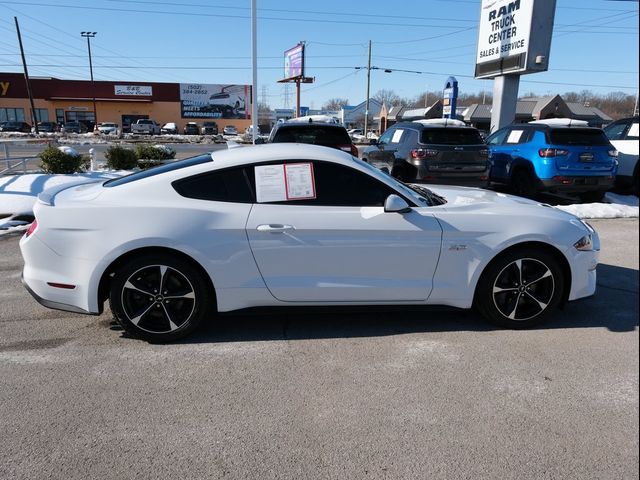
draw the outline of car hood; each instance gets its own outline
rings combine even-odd
[[[429,189],[446,199],[447,203],[441,207],[449,211],[457,211],[504,214],[519,214],[551,216],[568,220],[577,219],[574,215],[547,204],[513,195],[477,188],[453,186],[428,185]]]

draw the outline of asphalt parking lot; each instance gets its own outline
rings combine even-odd
[[[603,239],[597,296],[569,305],[545,326],[523,332],[494,329],[472,312],[377,309],[373,311],[310,311],[301,313],[228,316],[213,322],[182,343],[155,346],[124,336],[112,323],[108,312],[97,318],[44,309],[31,299],[20,283],[21,258],[16,234],[0,238],[0,479],[170,478],[191,479],[216,478],[384,478],[617,479],[638,478],[638,218],[591,221]]]

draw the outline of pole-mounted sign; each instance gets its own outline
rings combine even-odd
[[[528,74],[547,70],[554,20],[556,0],[482,0],[481,5],[475,74],[475,78],[491,78],[505,74]]]
[[[455,77],[451,76],[448,78],[443,91],[443,118],[447,118],[456,119],[456,111],[458,92],[458,82]]]

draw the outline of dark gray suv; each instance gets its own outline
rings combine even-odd
[[[461,121],[439,119],[399,123],[394,125],[362,152],[362,159],[403,181],[423,181],[428,183],[487,187],[489,168],[488,156],[489,152],[477,129],[466,126]]]

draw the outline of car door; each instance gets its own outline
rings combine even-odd
[[[389,173],[392,169],[396,162],[396,156],[399,146],[403,142],[405,137],[410,134],[409,130],[398,127],[392,127],[383,134],[379,139],[376,145],[367,150],[366,155],[370,164],[382,170],[386,168]]]
[[[492,180],[509,181],[511,169],[514,161],[526,155],[521,150],[521,146],[527,142],[531,131],[523,126],[513,125],[499,130],[487,139],[487,143],[489,146],[491,166],[491,171],[490,176]]]
[[[310,164],[312,169],[314,197],[303,200],[254,203],[245,228],[256,263],[271,294],[279,300],[287,302],[380,302],[425,301],[431,292],[433,276],[440,252],[442,230],[437,220],[424,208],[414,208],[408,213],[385,213],[383,205],[387,195],[398,192],[370,175],[354,168],[328,162],[301,161],[303,165]],[[259,190],[256,174],[253,166],[247,170],[247,175]]]

